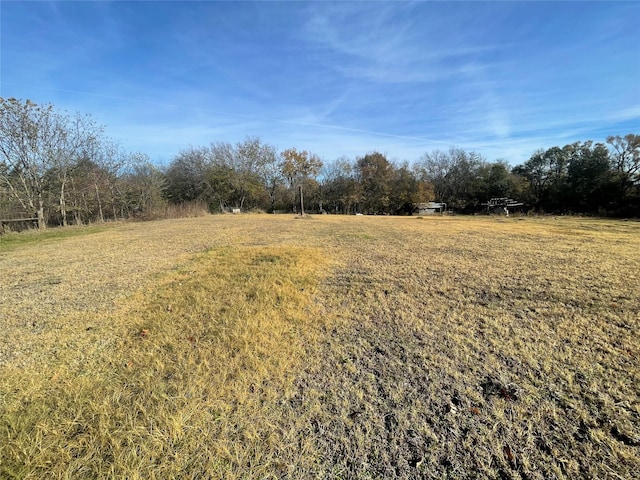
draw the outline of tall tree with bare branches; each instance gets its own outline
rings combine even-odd
[[[89,117],[78,115],[74,117],[56,111],[52,105],[38,105],[29,100],[21,101],[14,98],[0,98],[0,163],[4,164],[0,172],[0,182],[11,195],[22,207],[26,213],[37,218],[39,229],[46,228],[45,210],[46,203],[49,197],[56,197],[63,224],[67,224],[67,211],[66,204],[69,175],[73,165],[103,132]]]

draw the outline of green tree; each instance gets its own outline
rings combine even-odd
[[[356,163],[356,167],[357,177],[361,185],[362,191],[362,207],[365,212],[372,214],[379,214],[390,213],[391,203],[391,192],[394,169],[393,165],[387,160],[386,156],[378,152],[372,152],[358,159]]]
[[[210,205],[213,197],[213,187],[210,181],[209,172],[212,162],[210,156],[210,149],[206,147],[192,147],[178,153],[172,160],[166,171],[167,186],[166,191],[167,198],[173,203],[179,203],[197,200],[203,201]]]
[[[607,138],[607,143],[610,143],[611,155],[617,179],[619,193],[616,210],[619,215],[632,216],[640,216],[640,135],[628,134],[623,137],[617,136]]]
[[[449,196],[443,200],[452,207],[461,211],[467,211],[476,208],[479,202],[477,198],[476,189],[476,180],[484,161],[480,155],[474,152],[469,153],[460,148],[454,148],[450,150],[451,166],[445,177],[448,186]]]
[[[476,184],[474,188],[476,199],[479,203],[485,202],[492,198],[509,197],[514,194],[514,179],[507,161],[498,161],[496,162],[483,164],[478,169],[478,175],[476,180]]]
[[[345,157],[341,157],[325,165],[321,173],[322,181],[322,194],[323,208],[327,211],[333,213],[356,213],[362,198],[360,185],[355,176],[355,168],[351,161]]]
[[[416,177],[406,161],[404,163],[394,168],[391,181],[390,195],[391,213],[403,215],[409,215],[413,212],[416,203],[420,203],[423,201],[421,197],[425,190],[420,187],[420,182]]]
[[[613,172],[611,168],[611,162],[608,151],[604,144],[598,143],[594,145],[589,141],[582,144],[574,144],[575,152],[568,168],[568,178],[569,198],[568,205],[575,211],[591,213],[610,208],[614,200],[613,195]]]
[[[521,175],[528,180],[533,200],[535,207],[539,209],[543,207],[547,186],[550,180],[550,173],[544,153],[544,150],[538,150],[520,167],[516,171]]]
[[[568,167],[573,157],[579,149],[579,144],[574,144],[563,147],[553,147],[546,150],[537,150],[530,158],[517,172],[526,178],[530,182],[534,205],[537,209],[551,211],[559,211],[564,209],[567,203],[566,194],[568,175]]]

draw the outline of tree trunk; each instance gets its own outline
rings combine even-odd
[[[68,226],[67,219],[66,203],[65,196],[65,189],[66,179],[62,181],[61,186],[59,203],[63,226]]]
[[[44,216],[44,202],[42,197],[42,193],[38,193],[38,206],[37,215],[38,227],[41,231],[42,230],[46,229],[46,224]]]
[[[303,196],[302,185],[299,186],[300,194],[300,200],[301,216],[304,216],[304,205]]]
[[[116,197],[112,186],[110,186],[111,196],[113,215],[113,220],[116,221],[118,220],[117,213]]]
[[[98,218],[99,222],[103,223],[104,222],[104,218],[101,200],[100,198],[99,191],[97,183],[94,183],[94,185],[96,193],[96,198],[98,205]]]
[[[81,206],[80,208],[79,198],[75,183],[73,175],[70,178],[72,193],[73,203],[72,201],[73,207],[73,211],[74,221],[76,225],[83,225],[82,217]]]

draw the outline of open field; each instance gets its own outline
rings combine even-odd
[[[219,216],[73,229],[64,234],[32,232],[0,238],[0,478],[489,478],[504,479],[593,478],[640,479],[640,223],[578,218],[433,217],[429,218],[321,216],[306,221],[288,216]]]

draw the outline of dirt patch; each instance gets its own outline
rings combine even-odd
[[[637,444],[640,432],[639,370],[632,363],[639,347],[637,343],[639,308],[633,301],[633,290],[640,287],[635,272],[637,239],[626,235],[625,246],[612,255],[609,238],[596,236],[554,240],[552,249],[545,229],[528,229],[526,234],[503,227],[492,232],[451,228],[440,232],[419,232],[380,224],[374,237],[343,247],[343,266],[326,282],[323,299],[326,310],[336,316],[336,322],[325,330],[325,341],[307,355],[321,359],[299,378],[291,406],[305,421],[324,459],[314,474],[330,478],[615,478],[633,478],[640,474]],[[611,460],[612,447],[619,460]],[[433,230],[445,227],[431,223]]]

